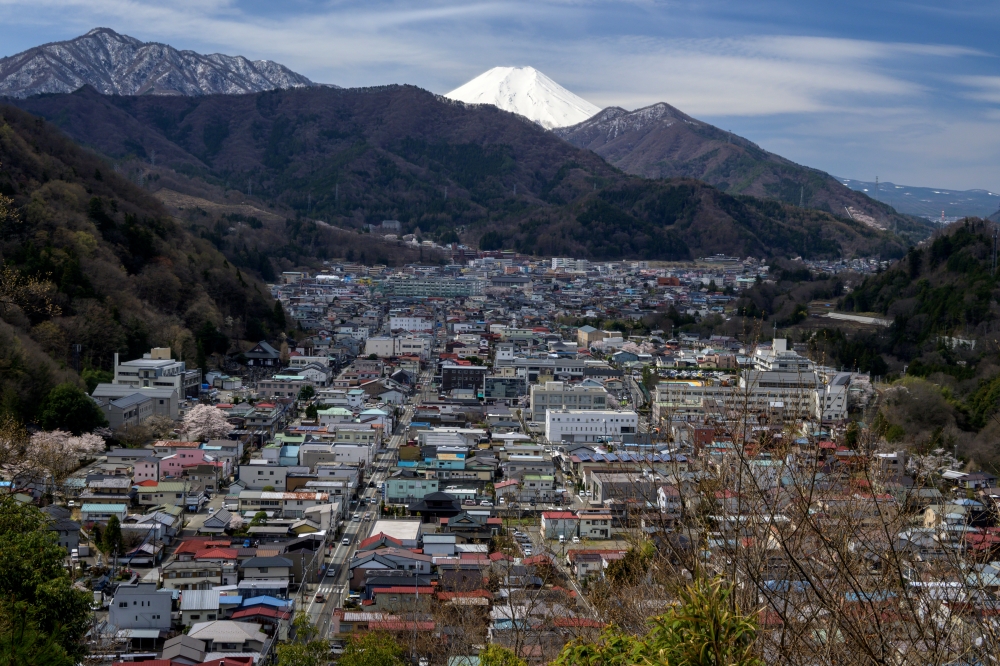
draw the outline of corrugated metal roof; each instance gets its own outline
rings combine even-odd
[[[218,609],[220,602],[220,595],[218,590],[184,590],[181,596],[180,607],[180,611],[191,610]]]

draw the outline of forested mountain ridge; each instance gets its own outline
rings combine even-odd
[[[596,258],[684,259],[709,254],[835,256],[867,255],[902,256],[906,243],[894,235],[834,214],[746,197],[735,197],[693,180],[650,181],[622,173],[591,152],[574,147],[519,116],[484,105],[466,106],[409,85],[366,89],[298,89],[239,96],[167,97],[107,97],[86,88],[69,95],[43,95],[15,102],[22,108],[51,120],[73,138],[123,165],[137,165],[153,179],[147,186],[155,189],[167,171],[177,172],[224,198],[240,191],[308,223],[355,229],[390,218],[402,221],[403,232],[444,241],[460,239],[490,249],[503,247],[538,255],[567,255]],[[314,251],[341,258],[330,245],[317,242]]]
[[[280,88],[317,85],[308,79],[275,62],[264,60],[252,61],[244,57],[218,54],[202,55],[189,50],[178,50],[166,44],[144,42],[107,28],[96,28],[74,39],[46,44],[0,59],[0,97],[23,97],[44,93],[71,92],[87,84],[109,95],[177,95],[240,94]]]
[[[817,169],[807,167],[765,150],[753,142],[690,116],[666,103],[660,103],[631,111],[616,107],[609,107],[593,117],[574,126],[557,128],[553,132],[576,146],[591,150],[625,172],[649,178],[670,178],[683,177],[699,179],[733,195],[750,195],[823,210],[841,216],[856,216],[887,228],[914,235],[914,242],[927,235],[932,225],[924,220],[897,213],[889,206],[846,186],[830,175]]]
[[[5,408],[25,422],[34,421],[41,397],[56,383],[68,379],[79,382],[73,370],[109,369],[115,352],[134,359],[153,346],[171,346],[176,357],[198,366],[207,354],[226,352],[231,337],[257,339],[277,333],[272,300],[261,282],[228,262],[208,241],[195,237],[173,219],[155,197],[118,176],[99,158],[79,148],[49,124],[18,109],[0,105],[0,193],[9,203],[0,219],[0,262],[21,279],[36,279],[42,283],[54,308],[5,307],[0,324],[0,391]]]
[[[868,278],[841,300],[842,309],[877,313],[892,320],[892,325],[866,337],[867,348],[884,356],[893,372],[903,377],[884,397],[880,418],[890,441],[903,441],[921,450],[958,446],[961,453],[987,468],[1000,469],[1000,456],[995,443],[1000,433],[1000,346],[996,340],[1000,324],[1000,276],[993,269],[993,224],[979,219],[965,219],[946,228],[929,241],[911,249],[906,256],[883,273]]]

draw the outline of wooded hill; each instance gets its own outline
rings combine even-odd
[[[172,187],[211,188],[211,196],[222,202],[245,197],[286,216],[352,229],[387,219],[401,220],[404,232],[445,241],[460,238],[488,249],[509,248],[540,255],[565,255],[596,258],[685,259],[709,254],[835,256],[867,255],[902,256],[906,245],[899,237],[826,212],[742,196],[730,196],[697,181],[680,179],[654,181],[626,175],[589,151],[579,149],[520,117],[488,106],[469,106],[441,98],[410,85],[378,88],[288,90],[241,96],[173,97],[109,97],[84,88],[70,95],[46,95],[15,101],[19,106],[54,122],[70,136],[124,166],[141,164],[150,189],[169,179]],[[343,249],[320,243],[310,251],[343,258]],[[169,177],[170,169],[184,177]]]
[[[41,396],[59,381],[80,381],[73,370],[110,369],[114,352],[133,359],[155,346],[171,346],[176,357],[198,366],[205,355],[226,351],[230,338],[257,340],[277,334],[273,301],[260,281],[230,263],[209,241],[195,237],[172,218],[156,198],[115,174],[104,161],[77,146],[51,125],[16,108],[0,105],[0,194],[12,199],[9,214],[0,216],[0,264],[14,268],[22,278],[35,278],[47,283],[55,311],[12,306],[0,314],[0,386],[5,406],[30,423]]]
[[[842,308],[859,312],[875,312],[892,319],[891,327],[867,338],[866,344],[883,355],[892,371],[905,374],[900,382],[885,395],[880,416],[890,441],[904,442],[926,450],[959,445],[961,453],[994,470],[1000,469],[1000,452],[995,443],[1000,430],[1000,277],[993,271],[993,225],[984,220],[969,219],[951,225],[931,241],[909,251],[905,257],[882,274],[870,277],[842,300]]]
[[[879,221],[881,225],[918,240],[929,233],[931,226],[925,219],[900,214],[887,205],[851,189],[827,173],[797,164],[785,158],[765,150],[748,140],[689,116],[664,102],[632,111],[612,107],[577,125],[557,129],[553,132],[576,146],[592,150],[614,165],[629,173],[651,178],[678,177],[694,178],[710,184],[727,193],[751,195],[801,205],[841,215],[862,214]]]

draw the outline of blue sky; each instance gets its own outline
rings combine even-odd
[[[532,65],[596,105],[634,108],[660,101],[742,135],[781,155],[839,176],[954,189],[1000,189],[1000,2],[983,0],[844,2],[741,1],[433,0],[421,4],[372,0],[283,1],[187,0],[166,3],[149,0],[0,0],[0,55],[10,55],[40,43],[71,38],[101,25],[147,41],[161,41],[182,48],[276,60],[318,81],[350,86],[408,82],[443,94],[495,65]]]

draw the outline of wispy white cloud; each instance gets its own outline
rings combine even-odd
[[[1000,76],[963,76],[958,78],[958,82],[972,89],[964,94],[969,98],[996,104],[1000,104]]]

